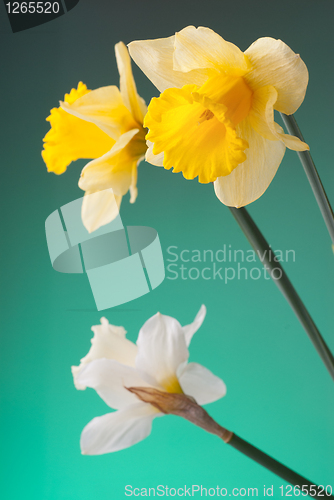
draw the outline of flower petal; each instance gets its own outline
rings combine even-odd
[[[201,365],[196,363],[189,363],[185,368],[182,374],[179,374],[179,381],[184,393],[194,398],[199,405],[207,404],[217,400],[226,395],[226,387],[224,382],[219,377],[215,376],[212,372]]]
[[[272,140],[280,140],[290,149],[297,151],[304,151],[309,149],[309,146],[298,138],[284,133],[283,129],[278,124],[274,122],[274,107],[277,100],[278,94],[274,86],[266,86],[260,88],[253,93],[252,106],[249,116],[249,121],[252,127],[260,134],[267,139]]]
[[[82,386],[93,388],[105,402],[110,407],[116,409],[121,409],[138,401],[136,396],[125,388],[130,387],[152,387],[152,385],[143,380],[136,369],[122,364],[114,360],[101,358],[93,361],[85,365],[76,376],[76,382]]]
[[[282,41],[267,37],[256,40],[245,52],[245,54],[251,62],[253,69],[244,78],[254,91],[262,86],[273,85],[279,94],[275,105],[275,109],[286,114],[291,114],[295,112],[304,100],[305,95],[308,82],[308,71],[306,66],[298,54],[296,54]]]
[[[81,119],[68,113],[61,108],[53,108],[50,115],[46,120],[50,122],[51,128],[44,138],[44,149],[42,152],[43,159],[46,164],[48,171],[60,174],[66,171],[67,167],[71,162],[81,158],[87,159],[98,158],[110,150],[114,143],[114,140],[94,124]],[[65,94],[65,100],[69,105],[72,104],[81,97],[91,92],[87,88],[82,82],[79,82],[78,89],[72,89],[70,94]]]
[[[80,443],[82,454],[96,455],[108,453],[121,450],[129,447],[139,442],[147,437],[151,432],[153,418],[162,415],[152,406],[145,403],[137,403],[123,410],[107,414],[103,416],[94,418],[84,429],[82,433]]]
[[[228,72],[229,75],[240,76],[244,75],[250,68],[249,62],[243,53],[238,47],[231,43],[226,41],[219,35],[209,28],[189,26],[175,34],[175,43],[174,41],[175,50],[173,56],[173,67],[175,71],[187,72],[194,70],[209,68]]]
[[[205,318],[206,314],[206,309],[205,305],[202,305],[194,320],[191,324],[184,326],[183,329],[187,346],[189,346],[189,345],[194,334],[199,329],[203,322]]]
[[[96,230],[100,227],[107,224],[113,220],[118,216],[122,199],[122,195],[115,195],[111,189],[99,191],[94,192],[90,191],[86,191],[82,205],[81,215],[83,224],[89,233],[90,233]]]
[[[285,147],[281,141],[271,141],[266,139],[256,132],[250,125],[248,120],[244,120],[237,128],[238,134],[249,142],[249,147],[246,151],[247,160],[238,166],[231,174],[217,179],[214,184],[215,192],[220,201],[228,206],[233,206],[238,208],[246,205],[256,200],[265,192],[275,175],[284,155]]]
[[[144,100],[138,95],[131,67],[131,62],[128,51],[123,42],[119,42],[115,47],[116,58],[118,69],[120,76],[120,90],[124,104],[129,110],[136,121],[141,125],[147,111],[147,107]]]
[[[139,333],[137,342],[138,348],[138,353],[136,359],[136,367],[141,373],[143,377],[145,373],[154,378],[164,388],[169,392],[178,392],[179,386],[176,375],[178,367],[188,359],[189,355],[183,330],[178,321],[174,318],[158,313],[145,322]]]
[[[150,142],[152,141],[147,140],[148,149],[147,149],[145,157],[145,161],[155,166],[163,166],[164,153],[162,152],[156,155],[153,152],[154,143]]]
[[[138,125],[133,118],[130,112],[124,104],[120,92],[116,86],[109,86],[99,88],[79,98],[72,104],[61,102],[61,108],[74,116],[95,124],[108,135],[115,140],[119,138],[121,134],[137,127]]]
[[[91,341],[92,345],[87,355],[80,360],[80,366],[72,367],[72,371],[74,378],[74,383],[77,389],[85,389],[86,385],[78,384],[77,379],[77,375],[84,366],[95,360],[103,358],[112,359],[131,367],[135,367],[135,360],[137,353],[137,345],[125,338],[126,332],[123,327],[111,325],[106,318],[102,317],[101,320],[101,325],[96,325],[92,327],[94,335]]]
[[[137,164],[138,157],[132,155],[131,147],[127,147],[132,139],[139,131],[139,129],[133,129],[123,134],[122,134],[118,140],[111,149],[104,155],[88,163],[81,172],[81,176],[79,182],[79,187],[86,191],[93,191],[111,188],[116,195],[124,195],[129,189],[132,179],[132,175],[133,163]]]
[[[187,84],[195,84],[200,86],[205,82],[208,77],[208,73],[206,69],[193,70],[186,73],[179,71],[175,71],[173,65],[173,60],[175,36],[152,40],[135,41],[128,44],[129,51],[132,58],[144,73],[161,92],[168,88],[175,87],[180,88]]]

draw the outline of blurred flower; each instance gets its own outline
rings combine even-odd
[[[79,187],[84,190],[86,195],[98,193],[93,196],[85,196],[82,209],[83,222],[88,231],[91,232],[114,219],[118,214],[122,197],[129,189],[131,194],[130,203],[134,202],[137,195],[137,166],[144,157],[147,148],[144,137],[143,118],[147,110],[145,103],[137,93],[128,52],[124,44],[120,41],[115,47],[117,64],[120,76],[120,90],[115,86],[104,87],[91,91],[80,81],[77,89],[72,89],[70,94],[66,94],[64,102],[60,102],[60,107],[51,109],[51,114],[47,119],[51,125],[51,129],[44,138],[44,149],[41,153],[49,171],[61,175],[70,163],[80,158],[94,159],[83,168],[79,182]]]
[[[92,327],[94,334],[90,351],[81,361],[80,367],[71,367],[77,389],[94,388],[103,400],[111,407],[118,411],[94,418],[83,430],[81,438],[81,449],[83,454],[102,454],[123,449],[135,444],[150,435],[153,419],[164,414],[153,404],[144,401],[144,395],[140,399],[140,394],[146,394],[145,398],[153,398],[155,391],[159,397],[172,394],[192,396],[199,405],[210,403],[224,396],[226,391],[224,382],[198,363],[188,363],[188,347],[192,337],[204,320],[206,309],[202,306],[193,323],[182,328],[176,319],[158,313],[147,321],[140,330],[137,345],[126,339],[124,329],[109,324],[105,318],[101,318],[101,325]],[[150,402],[156,399],[145,399]]]
[[[188,26],[171,37],[153,40],[136,41],[129,44],[130,55],[162,94],[151,101],[144,123],[150,130],[147,136],[149,147],[146,158],[150,163],[182,173],[186,179],[193,179],[197,176],[200,183],[214,182],[216,196],[226,205],[240,207],[248,204],[260,197],[270,184],[284,155],[285,147],[299,152],[310,148],[296,137],[285,134],[282,128],[274,122],[274,109],[286,114],[293,114],[303,102],[308,81],[308,72],[303,60],[281,41],[270,38],[260,38],[243,53],[239,48],[225,40],[208,28]]]

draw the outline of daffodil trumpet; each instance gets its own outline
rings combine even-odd
[[[136,395],[140,401],[153,405],[160,413],[178,415],[208,432],[217,436],[232,447],[302,491],[305,497],[305,493],[314,498],[323,498],[321,488],[265,453],[256,447],[220,425],[208,414],[204,408],[197,404],[194,399],[184,394],[177,393],[173,394],[146,387],[130,387],[126,389]],[[330,498],[334,498],[331,494]]]
[[[274,282],[293,310],[321,358],[330,375],[334,380],[334,358],[330,350],[294,287],[288,277],[272,249],[251,217],[245,208],[238,208],[229,207],[230,211],[252,247],[259,257],[266,270],[268,271]]]
[[[334,247],[334,214],[323,185],[311,155],[309,151],[298,151],[297,153],[305,172],[317,202],[332,241]],[[304,141],[302,134],[293,115],[289,116],[283,113],[280,113],[283,121],[290,135],[297,136],[300,140]]]

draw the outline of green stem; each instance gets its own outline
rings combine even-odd
[[[309,151],[298,151],[297,153],[312,189],[331,238],[334,246],[334,216],[333,211],[318,173]],[[286,115],[280,112],[280,114],[289,134],[297,137],[304,142],[304,139],[296,121],[293,115]]]
[[[300,490],[315,498],[334,498],[333,495],[328,496],[323,489],[308,480],[282,464],[235,434],[232,434],[231,438],[227,443],[242,453],[294,486],[298,486]],[[303,485],[304,489],[302,490]]]
[[[331,376],[334,380],[334,358],[332,354],[299,296],[274,253],[262,234],[245,208],[239,208],[229,207],[230,210],[252,247],[259,257],[264,266],[287,301],[290,305],[309,337],[321,358]]]

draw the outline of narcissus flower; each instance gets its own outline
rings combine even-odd
[[[134,202],[137,195],[137,166],[144,157],[147,148],[145,140],[145,131],[143,127],[143,118],[147,110],[145,103],[142,98],[138,95],[132,73],[130,59],[125,45],[121,42],[115,46],[117,64],[120,75],[120,90],[115,86],[104,87],[91,91],[82,82],[78,83],[78,88],[65,95],[65,101],[60,103],[60,107],[51,109],[51,114],[47,119],[51,125],[51,129],[44,138],[44,149],[41,153],[49,171],[61,175],[71,162],[81,158],[94,159],[83,168],[79,182],[79,187],[84,190],[86,195],[98,193],[93,196],[85,196],[82,209],[83,222],[89,233],[117,217],[122,197],[130,189],[130,202]]]
[[[208,28],[190,26],[168,38],[132,42],[129,46],[130,55],[162,94],[151,101],[144,123],[149,129],[147,137],[150,145],[146,158],[150,163],[182,173],[187,180],[197,177],[200,183],[214,182],[216,195],[226,205],[240,207],[248,204],[260,197],[270,184],[284,155],[286,147],[296,151],[309,149],[307,145],[295,137],[285,134],[280,126],[274,122],[274,110],[287,114],[293,114],[303,102],[308,81],[308,72],[303,60],[281,41],[270,38],[260,38],[244,52]]]
[[[210,403],[224,396],[226,391],[224,382],[198,363],[188,363],[189,352],[188,347],[192,337],[204,320],[206,309],[202,306],[193,323],[182,328],[176,319],[158,313],[147,321],[140,330],[136,345],[126,338],[124,328],[110,325],[105,318],[101,318],[101,325],[92,327],[94,334],[91,349],[78,367],[71,367],[77,389],[94,388],[106,404],[118,411],[94,418],[83,430],[81,438],[81,449],[83,454],[102,454],[123,449],[135,444],[150,435],[153,419],[163,414],[157,407],[142,400],[151,401],[157,393],[160,400],[164,400],[164,394],[170,398],[172,394],[192,396],[199,405]]]

